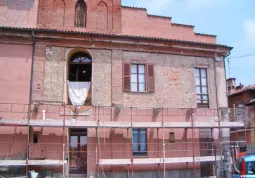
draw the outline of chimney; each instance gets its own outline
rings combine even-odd
[[[236,91],[236,82],[235,84],[236,78],[230,78],[228,79],[227,80],[227,86],[228,94],[230,94]]]
[[[236,86],[236,90],[240,90],[243,89],[244,85],[240,83],[238,84],[240,85]]]

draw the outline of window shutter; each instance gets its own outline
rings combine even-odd
[[[130,63],[123,63],[123,91],[125,91],[129,92],[131,87],[131,83],[130,78],[131,78],[130,74],[131,76],[130,71]]]
[[[154,92],[155,90],[155,84],[154,69],[154,65],[152,64],[147,64],[147,91],[150,92]]]

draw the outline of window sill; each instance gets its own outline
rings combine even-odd
[[[137,94],[144,93],[153,93],[155,92],[143,91],[145,92],[140,91],[142,92],[138,91],[124,91],[124,93],[139,93]]]
[[[197,104],[197,108],[210,108],[210,105],[208,104]]]
[[[147,152],[145,153],[133,153],[133,157],[140,157],[138,158],[143,157],[148,157],[148,153]]]

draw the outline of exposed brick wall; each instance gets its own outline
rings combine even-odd
[[[58,0],[54,2],[53,0],[40,0],[39,12],[38,19],[38,27],[47,28],[54,28],[71,30],[82,31],[88,31],[110,33],[120,33],[121,29],[121,20],[120,13],[121,9],[120,0],[113,0],[115,1],[107,0],[97,0],[95,1],[85,0],[87,7],[86,23],[86,27],[83,28],[79,27],[79,28],[74,26],[75,14],[75,5],[78,0],[72,0],[68,1]]]
[[[64,79],[65,68],[65,64],[66,62],[64,56],[65,48],[55,47],[46,47],[46,57],[45,66],[44,85],[44,99],[48,101],[59,101],[59,102],[63,101],[63,95],[64,83],[65,77]],[[60,92],[58,91],[60,88]]]
[[[254,92],[250,92],[246,91],[248,92],[244,92],[237,95],[233,95],[229,96],[229,107],[233,107],[234,103],[237,107],[238,104],[244,104],[248,103],[251,99],[255,98],[255,94]]]
[[[97,12],[96,27],[98,29],[103,29],[107,30],[108,28],[108,8],[106,3],[102,1],[98,3],[97,8]]]
[[[160,106],[178,108],[185,108],[196,107],[196,97],[194,79],[194,67],[204,67],[208,68],[208,77],[209,89],[210,105],[212,108],[216,108],[216,103],[215,86],[213,64],[213,59],[208,58],[183,56],[166,54],[147,53],[135,52],[127,52],[123,51],[123,61],[127,62],[140,63],[150,63],[154,64],[155,76],[155,83],[156,89],[154,93],[136,93],[122,92],[122,87],[117,88],[113,91],[123,94],[119,97],[115,97],[113,92],[114,99],[113,103],[123,102],[121,104],[131,105],[136,106],[149,106],[147,107]],[[113,68],[113,72],[115,75],[123,75],[115,72],[115,68]],[[119,87],[121,83],[122,85],[122,80],[118,81]]]
[[[91,50],[92,56],[93,65],[92,68],[92,102],[95,106],[97,104],[105,106],[110,105],[111,105],[111,56],[111,50]]]
[[[25,27],[36,27],[37,14],[38,10],[38,1],[40,0],[24,0],[20,1],[16,0],[1,0],[0,5],[0,25],[2,26],[6,26]]]
[[[216,108],[216,93],[213,58],[183,56],[179,55],[162,54],[143,52],[131,52],[119,50],[111,50],[91,49],[90,51],[93,62],[92,102],[95,106],[98,103],[104,106],[108,106],[112,104],[119,105],[156,107],[160,106],[176,108],[185,108],[196,107],[196,97],[194,79],[194,67],[203,67],[208,68],[208,78],[209,90],[210,108]],[[66,101],[65,96],[65,87],[63,82],[65,79],[67,74],[64,72],[67,68],[67,63],[64,58],[68,52],[68,48],[60,47],[56,47],[41,45],[37,45],[36,51],[33,93],[34,99],[42,99],[49,100]],[[156,88],[155,93],[137,93],[123,92],[122,85],[122,61],[126,62],[139,63],[150,63],[154,64]],[[224,96],[226,90],[219,90],[219,92],[224,94],[220,96]],[[217,75],[218,79],[222,78],[222,75]],[[224,71],[224,68],[218,68]]]
[[[65,7],[65,3],[64,0],[55,0],[54,2],[53,9],[54,13],[51,18],[52,24],[56,25],[57,27],[59,26],[63,26],[64,24]]]
[[[74,26],[75,14],[75,5],[78,0],[71,0],[67,1],[61,0],[25,0],[21,1],[3,0],[0,5],[0,25],[24,27],[31,27],[48,28],[83,31],[124,34],[127,35],[156,37],[172,39],[210,43],[216,43],[216,36],[204,35],[198,33],[194,33],[194,27],[192,26],[175,24],[171,23],[171,19],[169,18],[148,15],[146,9],[139,9],[123,7],[122,8],[120,0],[97,0],[93,1],[89,0],[85,0],[87,6],[86,27],[78,28]]]
[[[44,95],[43,97],[44,91],[44,83],[45,65],[46,49],[46,45],[38,43],[35,46],[34,66],[33,74],[32,99],[33,100],[44,100]]]
[[[124,34],[140,36],[150,36],[163,38],[183,40],[192,41],[204,42],[209,43],[216,43],[216,37],[212,36],[205,36],[197,34],[194,33],[194,26],[175,25],[171,23],[171,19],[154,16],[148,16],[148,15],[145,9],[126,8],[122,8],[122,33]]]

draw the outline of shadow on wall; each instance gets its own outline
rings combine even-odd
[[[24,0],[20,1],[16,0],[2,0],[5,2],[0,2],[0,6],[7,6],[8,9],[17,10],[29,10],[34,6],[35,0]]]

